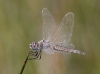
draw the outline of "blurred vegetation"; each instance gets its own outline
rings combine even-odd
[[[43,52],[41,60],[36,60],[28,61],[28,62],[24,71],[23,74],[100,74],[100,27],[100,1],[98,0],[0,0],[0,74],[19,74],[27,54],[30,49],[29,50],[29,45],[33,40],[37,42],[37,41],[42,39],[42,25],[43,25],[41,12],[43,8],[48,8],[54,17],[55,20],[58,26],[64,15],[68,12],[73,12],[75,16],[74,19],[75,19],[74,23],[74,27],[73,34],[71,42],[72,43],[75,45],[76,49],[79,49],[85,52],[86,55],[84,56],[76,54],[71,54],[69,55],[57,53],[53,55],[50,55],[46,54]]]

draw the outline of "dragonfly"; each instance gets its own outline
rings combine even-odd
[[[53,54],[56,52],[54,51],[60,52],[64,52],[75,53],[83,55],[85,55],[85,53],[79,50],[76,50],[74,45],[70,43],[70,42],[72,35],[74,24],[74,13],[72,12],[68,12],[63,18],[59,26],[58,27],[55,25],[55,21],[52,15],[48,9],[47,8],[43,8],[42,12],[43,26],[43,32],[42,36],[43,34],[43,39],[39,41],[37,42],[39,43],[34,42],[34,41],[30,43],[30,44],[29,46],[31,50],[29,52],[23,66],[20,74],[22,74],[23,71],[26,64],[27,60],[40,59],[41,59],[41,55],[42,51],[41,53],[42,50],[48,54]],[[30,58],[29,57],[29,56],[35,56]]]

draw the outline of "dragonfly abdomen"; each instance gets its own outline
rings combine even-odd
[[[70,49],[62,46],[56,45],[52,47],[54,48],[53,49],[57,51],[64,51],[68,52],[69,50]]]
[[[53,49],[58,51],[62,51],[67,52],[80,54],[85,55],[84,52],[78,50],[74,50],[74,49],[61,46],[57,45],[53,46]]]

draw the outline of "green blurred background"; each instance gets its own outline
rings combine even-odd
[[[75,48],[85,52],[86,55],[84,56],[76,54],[69,54],[69,55],[57,53],[53,55],[49,55],[43,52],[42,55],[42,59],[40,60],[36,60],[28,61],[28,62],[23,73],[24,74],[100,74],[100,27],[100,1],[98,0],[0,0],[0,74],[19,74],[25,59],[29,50],[29,44],[33,41],[37,41],[42,39],[42,25],[43,25],[41,12],[43,8],[48,8],[48,9],[52,14],[55,20],[57,25],[59,25],[60,22],[64,16],[67,12],[73,12],[75,16],[74,19],[75,19],[74,26],[73,35],[71,41],[75,46]]]

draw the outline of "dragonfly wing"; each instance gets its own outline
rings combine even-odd
[[[49,41],[50,41],[51,38],[54,32],[56,27],[55,22],[55,21],[52,15],[47,8],[43,8],[42,12],[43,26],[43,39]]]
[[[52,38],[52,41],[51,42],[55,44],[61,44],[59,43],[63,44],[66,44],[66,47],[68,45],[71,39],[72,34],[74,25],[74,13],[70,12],[66,14],[62,20],[61,23],[56,32]]]
[[[75,46],[72,44],[67,44],[67,48],[75,49]]]
[[[47,42],[50,41],[50,40],[52,37],[56,27],[55,22],[55,21],[52,15],[47,8],[43,8],[42,12],[43,26],[43,40],[46,40]],[[55,52],[51,49],[44,49],[44,53],[45,52],[49,54],[53,54]]]
[[[45,49],[43,49],[44,52],[48,54],[54,54],[54,50],[53,50],[49,48]]]

